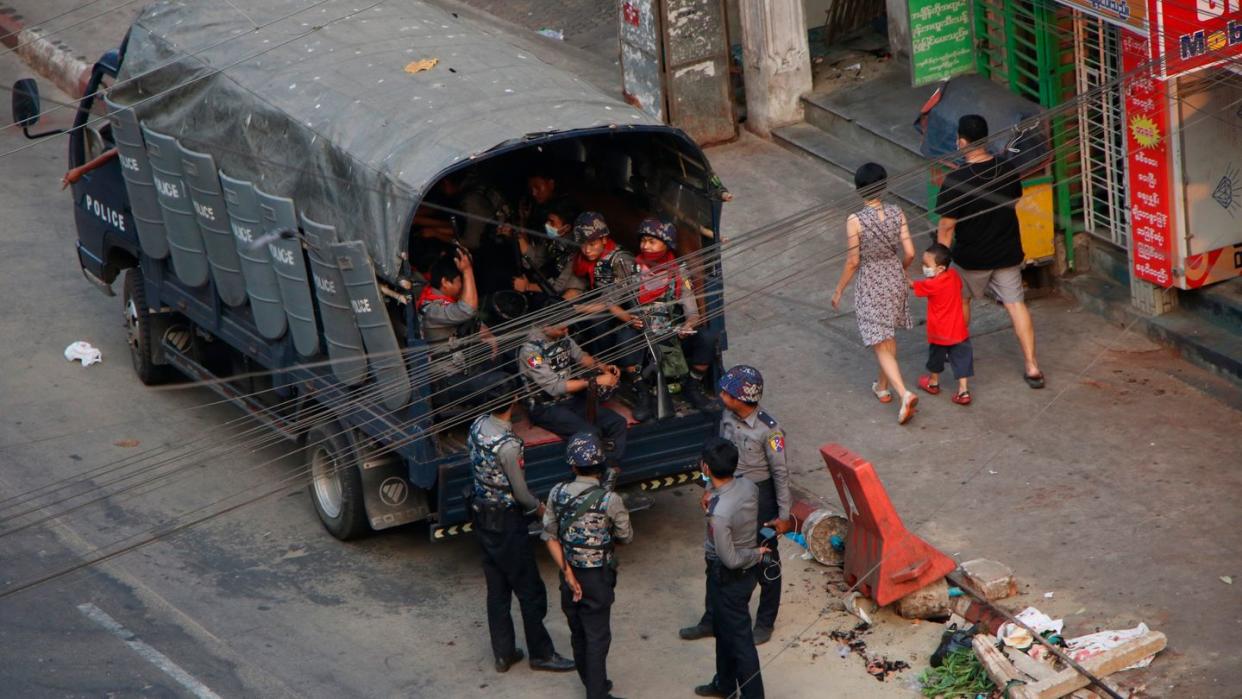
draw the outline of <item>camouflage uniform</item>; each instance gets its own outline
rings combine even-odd
[[[634,538],[628,512],[619,494],[604,491],[597,475],[579,475],[572,481],[555,486],[549,496],[544,517],[544,540],[559,542],[565,558],[582,590],[582,598],[574,602],[571,588],[562,579],[561,604],[570,628],[574,659],[589,699],[603,699],[608,696],[606,660],[611,640],[610,615],[617,575],[613,549],[616,543],[628,543]],[[571,465],[599,470],[603,468],[605,454],[597,436],[589,433],[578,433],[571,438],[567,450]]]

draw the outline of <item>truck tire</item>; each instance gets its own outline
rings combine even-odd
[[[169,382],[178,375],[172,366],[158,365],[153,362],[153,350],[152,325],[149,315],[145,312],[148,307],[145,297],[145,289],[142,272],[138,267],[126,269],[123,285],[122,309],[132,364],[139,379],[144,385],[155,385]]]
[[[346,433],[335,421],[308,430],[304,452],[311,480],[308,486],[308,492],[317,514],[325,529],[336,538],[343,541],[353,540],[369,534],[371,530],[366,514],[362,485],[359,454]]]

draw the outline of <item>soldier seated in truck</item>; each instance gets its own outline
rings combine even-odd
[[[432,264],[430,284],[422,289],[416,304],[422,337],[430,346],[430,354],[433,403],[442,411],[454,411],[482,404],[490,389],[504,381],[508,375],[499,369],[497,340],[478,319],[479,301],[472,262],[468,251],[458,248],[453,256],[442,256]],[[477,336],[482,340],[483,346],[473,339]]]

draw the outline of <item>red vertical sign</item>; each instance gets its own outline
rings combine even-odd
[[[1169,114],[1166,84],[1159,78],[1160,68],[1149,61],[1149,40],[1139,34],[1123,31],[1122,48],[1125,83],[1125,115],[1133,272],[1136,277],[1167,288],[1173,284],[1174,225],[1171,204],[1169,142]]]

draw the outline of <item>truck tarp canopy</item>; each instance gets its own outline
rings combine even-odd
[[[165,0],[147,6],[132,26],[113,101],[132,107],[147,127],[176,137],[187,147],[212,154],[221,172],[275,195],[291,197],[308,217],[337,228],[342,238],[365,241],[382,277],[396,278],[414,207],[442,175],[481,153],[573,131],[609,128],[663,131],[699,161],[702,153],[679,131],[660,125],[642,112],[435,6],[415,0],[245,0]]]

